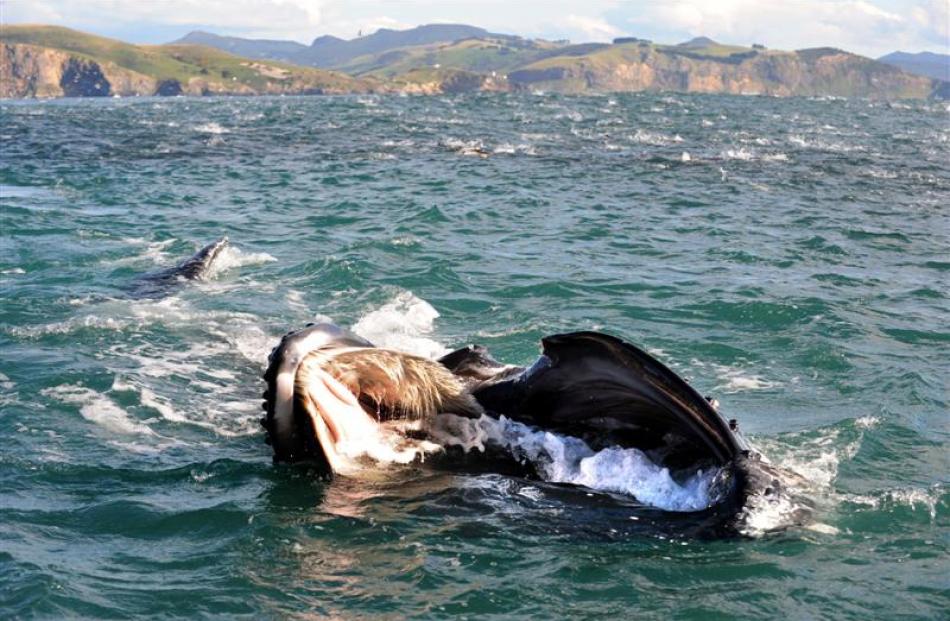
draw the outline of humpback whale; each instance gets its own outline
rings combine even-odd
[[[440,422],[449,418],[505,420],[584,441],[592,450],[633,447],[676,476],[683,479],[697,472],[714,472],[712,505],[697,513],[697,519],[716,533],[739,533],[750,508],[770,503],[796,507],[790,523],[800,523],[809,517],[807,504],[791,502],[787,483],[793,476],[768,463],[743,437],[735,420],[724,420],[710,399],[702,396],[681,377],[643,350],[616,337],[591,331],[553,335],[541,339],[541,355],[527,368],[497,362],[483,346],[467,346],[434,360],[374,347],[369,341],[331,324],[318,324],[287,334],[269,355],[262,406],[266,414],[261,420],[276,462],[309,463],[327,475],[348,472],[347,447],[367,441],[380,426],[396,431],[407,443],[395,451],[409,460],[416,456],[434,455],[435,464],[451,461],[452,449],[438,444]],[[526,466],[522,476],[537,476]]]
[[[224,236],[216,241],[208,244],[191,256],[172,267],[147,273],[137,278],[132,285],[131,292],[134,297],[145,298],[153,298],[165,296],[171,290],[187,281],[203,280],[208,276],[215,261],[229,244],[228,237]]]

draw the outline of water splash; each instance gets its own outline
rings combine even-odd
[[[239,247],[229,244],[216,256],[210,267],[206,276],[207,279],[213,279],[230,270],[239,267],[269,263],[278,261],[277,259],[268,253],[260,252],[255,253],[242,251]]]
[[[496,419],[485,415],[476,420],[449,415],[439,415],[431,438],[446,446],[458,446],[467,452],[473,450],[483,451],[489,446],[501,447],[521,461],[531,463],[546,481],[579,485],[592,489],[629,495],[646,504],[669,511],[697,511],[709,507],[718,500],[715,490],[720,470],[697,471],[682,482],[675,480],[668,469],[655,463],[642,451],[632,448],[609,447],[595,452],[581,439],[539,430],[503,417]]]
[[[371,342],[378,347],[393,349],[429,358],[435,358],[448,353],[449,349],[429,336],[434,330],[434,322],[440,315],[431,304],[416,296],[410,290],[398,294],[390,301],[378,308],[365,313],[353,327],[353,331]]]

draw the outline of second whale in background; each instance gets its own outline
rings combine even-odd
[[[147,273],[137,278],[132,284],[130,291],[131,297],[142,298],[159,298],[167,295],[176,288],[189,281],[205,280],[210,275],[215,262],[229,245],[228,237],[224,236],[216,241],[206,245],[193,255],[172,267]]]

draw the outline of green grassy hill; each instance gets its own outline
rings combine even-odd
[[[0,36],[0,42],[26,44],[77,53],[88,59],[103,62],[111,62],[121,67],[146,75],[154,76],[161,79],[174,78],[186,79],[195,73],[195,68],[174,58],[159,47],[138,46],[57,26],[10,25],[4,27]]]
[[[29,82],[26,76],[18,74],[18,69],[34,69],[52,79],[79,74],[100,75],[111,88],[114,84],[135,85],[130,89],[116,88],[98,89],[94,94],[173,94],[239,94],[317,92],[361,92],[377,89],[381,85],[371,80],[357,79],[341,73],[275,62],[246,59],[213,48],[197,45],[138,46],[57,26],[6,25],[0,35],[0,42],[5,48],[0,62],[5,80],[4,91],[12,90],[17,81]],[[55,92],[53,85],[47,84],[46,92]],[[28,96],[35,93],[26,92],[18,96]],[[65,92],[69,87],[60,84]]]
[[[871,59],[830,48],[822,48],[792,52],[724,45],[704,39],[700,44],[661,45],[641,41],[605,46],[584,54],[554,55],[525,65],[507,76],[513,87],[537,89],[571,93],[606,91],[665,91],[802,96],[824,95],[864,97],[885,99],[925,98],[933,95],[937,86],[933,80],[912,75]]]
[[[483,73],[510,71],[550,54],[559,47],[549,42],[490,38],[468,39],[455,42],[402,48],[381,53],[357,57],[340,66],[339,70],[355,75],[370,75],[388,79],[409,72],[426,68],[444,68]]]

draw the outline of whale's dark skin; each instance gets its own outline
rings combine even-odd
[[[763,461],[739,432],[735,421],[726,421],[709,402],[678,375],[643,350],[612,336],[595,332],[578,332],[544,337],[541,356],[529,367],[513,367],[499,363],[481,346],[462,347],[438,361],[466,383],[470,392],[490,416],[507,418],[544,430],[581,438],[595,450],[611,446],[641,449],[674,474],[688,474],[700,468],[717,468],[722,473],[716,483],[719,501],[711,508],[691,514],[690,522],[706,535],[736,534],[741,516],[750,501],[770,501],[784,494],[784,473]],[[262,422],[275,449],[275,461],[308,462],[329,473],[328,464],[307,417],[292,412],[294,432],[283,441],[274,433],[277,428],[274,401],[278,371],[294,349],[308,339],[318,339],[322,348],[373,347],[367,341],[335,326],[323,324],[287,335],[272,353],[264,377],[268,384],[264,405],[267,415]],[[446,451],[457,460],[446,466],[490,470],[491,465],[478,457]],[[489,459],[498,459],[499,471],[520,474],[495,453]],[[439,463],[439,459],[428,459],[427,463]],[[794,521],[805,520],[804,513]]]
[[[643,450],[670,448],[668,455],[693,464],[702,460],[721,467],[749,449],[745,439],[723,419],[707,400],[667,367],[642,350],[615,337],[595,332],[578,332],[542,338],[542,353],[535,363],[524,369],[506,367],[493,360],[484,348],[472,347],[458,350],[439,360],[456,374],[475,379],[471,392],[486,410],[533,426],[582,438],[595,448],[611,445],[634,446]],[[671,434],[677,437],[676,449],[669,447]]]
[[[157,298],[165,296],[171,291],[188,281],[196,281],[206,278],[214,262],[229,243],[227,236],[208,244],[193,255],[172,267],[147,273],[137,278],[132,285],[130,293],[133,297],[142,298]]]
[[[439,360],[452,371],[472,381],[471,392],[490,415],[506,417],[538,428],[581,438],[595,450],[611,446],[634,447],[649,453],[654,460],[674,472],[713,467],[721,468],[727,480],[720,482],[727,489],[716,506],[702,513],[721,519],[716,524],[729,531],[729,521],[740,513],[751,496],[776,497],[783,492],[783,473],[765,462],[749,446],[734,421],[726,421],[708,400],[675,373],[646,352],[615,337],[598,332],[576,332],[542,338],[542,355],[528,368],[512,368],[495,361],[483,347],[471,346],[452,352]]]

